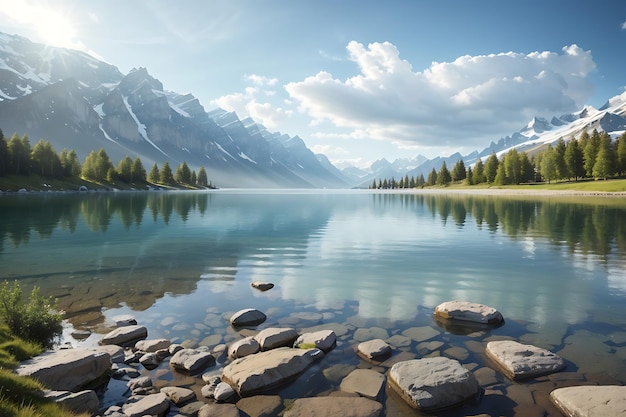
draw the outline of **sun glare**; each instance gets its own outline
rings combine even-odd
[[[76,28],[69,14],[53,8],[49,5],[35,2],[7,0],[0,0],[1,9],[0,13],[7,15],[13,21],[36,34],[39,42],[61,47],[80,49],[81,45],[76,39],[77,33]]]

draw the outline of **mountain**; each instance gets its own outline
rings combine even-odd
[[[147,171],[155,162],[160,166],[167,160],[173,168],[185,161],[193,170],[204,166],[211,181],[220,187],[348,187],[348,180],[327,161],[321,160],[309,150],[301,138],[271,132],[251,119],[240,120],[236,114],[219,109],[207,111],[193,94],[181,94],[164,89],[164,85],[144,68],[134,69],[123,75],[116,67],[82,52],[34,43],[25,38],[0,33],[0,127],[7,137],[15,133],[28,135],[32,145],[41,138],[50,141],[58,152],[65,148],[75,150],[82,161],[90,151],[104,148],[114,163],[127,156],[141,158]]]

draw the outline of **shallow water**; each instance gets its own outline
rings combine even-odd
[[[258,327],[290,326],[302,330],[316,326],[336,328],[340,339],[337,348],[293,384],[279,391],[283,399],[334,392],[353,366],[387,370],[359,359],[354,350],[364,329],[384,330],[398,345],[394,355],[412,356],[441,355],[456,358],[476,372],[485,392],[480,401],[440,415],[559,415],[546,397],[553,387],[586,383],[626,383],[626,201],[622,199],[579,197],[573,199],[443,195],[357,191],[331,191],[219,190],[206,193],[121,193],[74,195],[0,195],[0,279],[18,279],[26,288],[37,284],[45,294],[55,295],[68,320],[68,328],[87,328],[96,333],[83,342],[66,337],[75,347],[96,342],[112,325],[112,316],[129,313],[149,329],[149,338],[166,337],[189,346],[228,343],[242,337],[226,324],[230,313],[249,306],[265,311],[269,320]],[[485,341],[508,337],[552,350],[569,361],[565,372],[520,383],[511,383],[498,372],[493,372],[483,354]],[[435,305],[455,298],[487,304],[500,310],[507,321],[503,327],[486,331],[441,328],[431,317]],[[149,373],[164,384],[167,380],[200,388],[198,378],[182,377],[163,366]],[[381,398],[388,416],[417,414],[388,392]],[[437,330],[426,341],[406,338],[413,328]],[[254,279],[276,283],[271,291],[259,292],[249,286]],[[112,385],[104,401],[114,401],[116,387]]]

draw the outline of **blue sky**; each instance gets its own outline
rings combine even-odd
[[[25,36],[34,41],[85,50],[117,66],[124,74],[134,67],[144,67],[169,90],[196,95],[207,110],[218,107],[236,111],[241,118],[249,115],[272,131],[301,136],[312,150],[323,153],[339,166],[349,163],[364,166],[382,157],[446,156],[457,151],[466,154],[521,129],[533,116],[551,117],[574,111],[587,104],[598,107],[615,95],[623,93],[626,85],[626,2],[619,0],[590,1],[532,0],[524,2],[447,0],[430,1],[248,0],[165,1],[157,0],[60,1],[0,0],[0,31]]]

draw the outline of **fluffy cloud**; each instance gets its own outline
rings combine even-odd
[[[249,117],[262,124],[269,129],[276,129],[293,114],[292,110],[283,108],[266,101],[259,101],[275,95],[275,91],[261,88],[274,86],[278,83],[278,79],[253,74],[244,76],[244,80],[251,82],[255,86],[250,86],[245,89],[244,93],[234,93],[220,97],[212,102],[211,104],[229,111],[234,111],[241,117]]]
[[[352,40],[347,47],[350,60],[358,64],[360,73],[342,81],[323,71],[302,81],[289,83],[285,87],[291,98],[299,102],[301,111],[308,113],[316,122],[328,121],[336,126],[352,129],[355,136],[391,141],[399,145],[437,148],[465,146],[471,149],[519,129],[534,116],[551,116],[576,110],[591,96],[592,88],[588,76],[596,68],[591,53],[573,45],[564,47],[561,52],[505,53],[476,56],[462,56],[452,62],[434,63],[423,71],[414,71],[410,63],[400,58],[399,50],[390,42],[370,44],[366,47]]]

